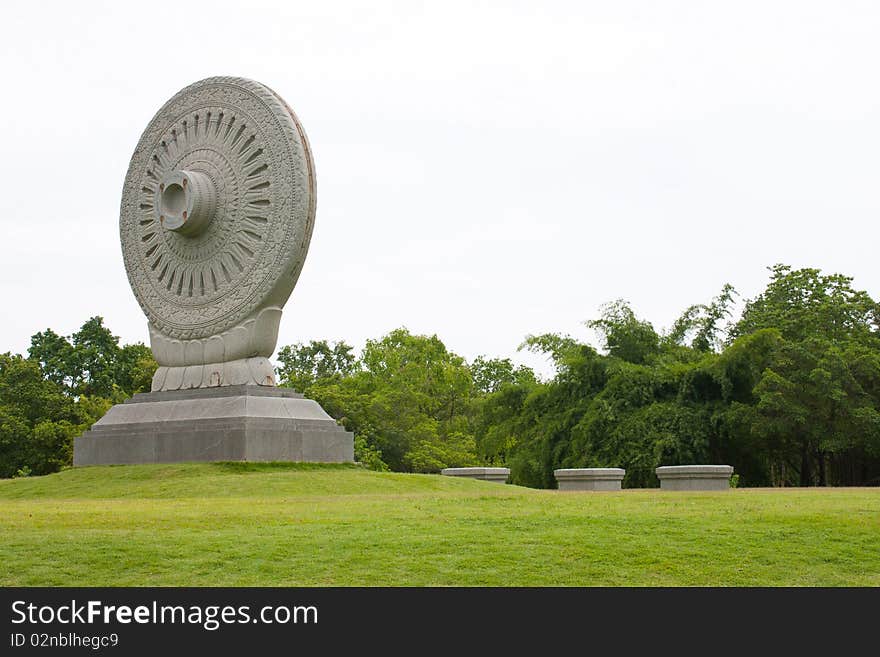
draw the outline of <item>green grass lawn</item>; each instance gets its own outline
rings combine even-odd
[[[562,493],[436,476],[375,473],[352,466],[321,466],[301,464],[187,464],[80,468],[45,477],[0,481],[0,585],[37,586],[327,585],[650,585],[880,585],[880,489],[739,489],[718,493],[691,493],[632,490],[615,493]]]

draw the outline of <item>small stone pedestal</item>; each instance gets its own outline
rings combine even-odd
[[[683,465],[679,466],[666,466],[658,467],[655,471],[660,481],[661,490],[688,491],[721,491],[730,489],[730,478],[734,470],[732,466],[726,465]]]
[[[446,468],[441,471],[441,475],[445,476],[462,477],[488,481],[505,484],[510,474],[509,468],[493,467],[465,467],[463,468]]]
[[[620,468],[581,468],[579,469],[556,469],[554,473],[560,491],[621,491],[621,483],[626,471]]]
[[[136,394],[124,403],[115,405],[96,423],[74,442],[74,465],[167,463],[180,462],[241,461],[353,462],[353,434],[340,426],[315,402],[290,389],[251,385],[221,387]]]

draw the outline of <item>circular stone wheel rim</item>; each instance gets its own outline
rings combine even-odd
[[[131,160],[125,181],[120,212],[120,236],[127,275],[134,294],[151,324],[160,332],[174,339],[186,340],[207,338],[233,328],[265,306],[283,306],[295,286],[305,260],[314,224],[316,200],[314,165],[306,134],[296,116],[284,100],[269,87],[246,78],[214,77],[196,82],[179,91],[158,110],[142,134]],[[225,111],[242,114],[244,123],[255,123],[242,108],[248,106],[266,120],[251,126],[266,141],[267,159],[274,153],[274,165],[264,168],[279,203],[271,209],[273,226],[266,243],[272,245],[271,263],[258,262],[267,273],[247,279],[242,276],[241,292],[232,285],[218,296],[221,302],[192,303],[192,278],[188,297],[185,290],[179,290],[180,304],[157,289],[155,270],[149,271],[151,263],[140,243],[139,224],[149,218],[158,219],[158,213],[149,208],[158,194],[159,175],[150,195],[144,181],[152,182],[147,174],[154,168],[150,158],[157,155],[159,146],[167,146],[163,138],[181,118],[209,107],[219,108],[218,131]],[[232,222],[225,214],[211,223]],[[165,239],[170,239],[159,224],[156,231]],[[203,129],[211,127],[209,112]],[[245,202],[245,192],[235,201]],[[238,227],[226,225],[226,229],[234,232]]]

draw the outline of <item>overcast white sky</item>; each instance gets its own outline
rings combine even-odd
[[[871,2],[449,2],[178,2],[26,2],[4,4],[0,18],[0,70],[3,79],[0,217],[3,247],[0,262],[0,351],[26,352],[31,334],[48,327],[67,335],[97,313],[124,342],[147,341],[146,321],[128,286],[118,240],[118,208],[129,158],[145,126],[165,100],[192,81],[215,75],[240,75],[267,83],[298,113],[313,146],[318,180],[317,220],[309,256],[282,320],[279,345],[316,338],[343,339],[357,346],[401,325],[420,333],[436,333],[453,350],[470,359],[482,353],[540,365],[515,349],[527,334],[558,331],[593,340],[584,324],[606,302],[623,297],[658,329],[668,327],[686,306],[710,300],[727,281],[749,298],[767,283],[767,266],[779,262],[852,275],[858,288],[880,296],[876,233],[880,211],[880,6]]]

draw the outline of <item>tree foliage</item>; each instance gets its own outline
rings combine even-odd
[[[53,472],[70,462],[72,455],[72,439],[81,425],[83,418],[72,399],[64,394],[62,387],[55,382],[45,378],[37,364],[18,355],[8,353],[0,355],[0,477],[12,477],[21,470],[38,475]]]
[[[878,307],[867,293],[853,289],[849,277],[776,265],[766,291],[746,304],[741,320],[726,328],[735,292],[728,284],[712,302],[691,306],[662,337],[622,299],[603,307],[601,317],[586,324],[601,334],[604,356],[568,337],[552,334],[528,338],[523,347],[550,355],[558,367],[555,378],[539,386],[488,394],[480,406],[488,416],[477,422],[480,454],[503,454],[512,469],[513,481],[534,486],[553,487],[555,467],[625,467],[627,486],[654,485],[656,466],[689,463],[732,463],[744,485],[880,484],[880,415]]]
[[[731,329],[731,350],[747,350],[756,335],[772,336],[760,353],[761,373],[752,372],[751,406],[736,409],[736,417],[755,442],[768,450],[768,477],[772,483],[801,485],[872,482],[878,476],[872,466],[880,452],[880,402],[877,386],[880,351],[880,307],[866,292],[853,289],[851,278],[837,274],[825,275],[815,269],[794,270],[784,264],[771,267],[771,279],[766,291],[747,303],[740,321]]]
[[[463,358],[449,351],[437,336],[418,336],[401,327],[378,340],[369,340],[359,358],[355,359],[350,346],[340,342],[331,347],[325,343],[301,344],[283,348],[279,376],[283,386],[301,387],[306,394],[315,399],[334,417],[358,436],[356,456],[377,469],[389,468],[400,471],[436,472],[445,467],[468,465],[477,462],[475,443],[470,425],[470,411],[474,387],[472,375]]]
[[[402,327],[366,344],[360,352],[344,342],[313,341],[281,347],[278,356],[278,381],[315,399],[355,436],[355,457],[372,469],[433,473],[450,466],[509,465],[514,483],[539,487],[555,487],[553,469],[565,467],[624,467],[627,486],[653,486],[656,466],[692,463],[726,463],[734,466],[741,486],[880,485],[880,307],[866,292],[855,289],[847,276],[775,265],[765,291],[746,302],[740,318],[731,324],[734,289],[726,284],[714,299],[688,307],[668,330],[660,333],[621,299],[602,307],[599,317],[585,324],[599,334],[602,352],[565,334],[528,335],[520,348],[548,357],[556,375],[542,382],[531,369],[506,358],[476,357],[471,363],[448,349],[436,335],[415,335]],[[33,336],[28,358],[10,354],[0,355],[0,476],[49,473],[70,463],[72,438],[97,420],[112,404],[148,387],[156,365],[144,344],[124,345],[95,316],[69,337],[48,329]]]
[[[119,345],[119,339],[104,326],[102,318],[93,316],[72,336],[64,337],[49,329],[32,336],[28,358],[8,353],[0,356],[0,477],[48,474],[71,464],[73,439],[101,417],[112,405],[139,391],[149,390],[156,364],[149,349],[142,344]]]
[[[687,345],[699,352],[708,352],[715,351],[723,342],[724,327],[720,323],[732,315],[731,307],[736,293],[731,284],[724,284],[721,293],[708,304],[698,304],[689,306],[674,324],[665,338],[667,344]]]
[[[277,369],[279,380],[286,386],[302,391],[309,389],[316,381],[349,376],[354,372],[357,366],[356,358],[352,347],[342,341],[331,344],[324,340],[316,341],[312,340],[306,345],[299,343],[282,347],[278,353],[278,364]]]
[[[37,363],[47,379],[59,385],[71,396],[94,396],[121,400],[135,393],[149,390],[153,373],[157,366],[148,347],[140,343],[120,346],[118,337],[113,335],[103,324],[103,318],[96,316],[86,321],[79,330],[69,337],[58,336],[51,328],[32,336],[29,358]]]
[[[627,362],[638,364],[646,363],[650,358],[658,353],[660,345],[660,338],[650,323],[639,319],[626,301],[619,299],[604,306],[600,318],[586,322],[588,326],[599,332],[603,340],[603,345],[609,355]]]

